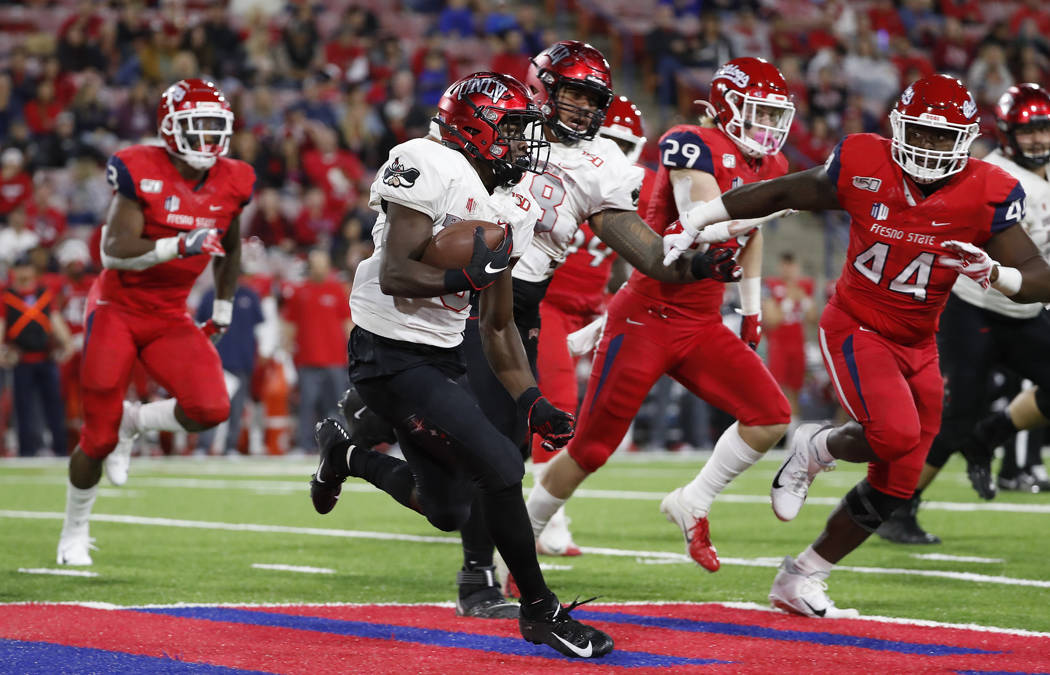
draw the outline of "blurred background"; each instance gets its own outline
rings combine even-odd
[[[72,450],[81,423],[77,379],[85,294],[99,268],[98,235],[111,194],[103,171],[107,156],[124,145],[154,141],[159,92],[187,76],[213,79],[231,100],[237,122],[230,155],[254,165],[258,188],[241,221],[246,244],[233,328],[220,345],[235,410],[230,423],[211,434],[162,434],[139,443],[139,453],[278,454],[313,451],[302,425],[334,410],[332,392],[345,386],[345,339],[352,322],[323,309],[325,296],[345,304],[357,265],[370,254],[373,213],[367,207],[368,186],[391,146],[426,133],[429,119],[446,85],[476,70],[497,70],[523,79],[531,56],[558,39],[588,40],[609,57],[616,93],[628,95],[642,109],[649,142],[641,161],[655,167],[657,139],[673,124],[694,121],[716,67],[735,56],[762,56],[781,68],[798,108],[785,151],[794,171],[822,163],[843,134],[888,131],[887,111],[907,83],[937,71],[960,77],[978,99],[983,135],[973,150],[979,157],[995,146],[993,103],[1014,82],[1050,83],[1050,3],[1033,0],[982,2],[975,0],[743,0],[546,0],[538,3],[491,0],[327,0],[313,3],[272,0],[113,2],[31,0],[0,5],[0,286],[11,286],[15,269],[24,269],[23,283],[46,284],[73,335],[72,348],[56,349],[60,397],[14,382],[17,353],[0,360],[0,455],[54,455],[55,435],[64,433]],[[798,418],[823,419],[840,414],[812,338],[814,322],[842,263],[847,231],[841,214],[801,214],[766,226],[766,335],[759,351],[773,350],[805,374],[800,382],[784,382],[796,394]],[[655,387],[624,446],[639,451],[707,448],[731,420],[664,379]],[[38,447],[18,447],[14,400],[42,431]],[[128,396],[150,401],[166,395],[141,369]],[[190,312],[209,315],[211,274],[205,273],[191,297]],[[778,339],[778,324],[801,325],[805,338],[798,347],[785,329]],[[727,292],[726,322],[736,321],[732,294]],[[581,384],[590,366],[580,365]]]

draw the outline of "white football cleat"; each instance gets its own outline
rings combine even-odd
[[[89,550],[97,550],[93,539],[86,534],[80,535],[61,535],[57,550],[57,564],[73,566],[91,566],[93,562]]]
[[[138,422],[138,415],[141,404],[137,402],[131,402],[124,400],[123,405],[123,412],[118,433],[118,443],[104,461],[104,467],[107,478],[114,486],[121,486],[127,482],[131,455],[135,440],[139,437]]]
[[[783,521],[790,521],[796,517],[807,497],[809,487],[818,473],[833,470],[836,466],[834,460],[829,464],[822,464],[817,457],[813,437],[820,431],[833,426],[813,423],[800,425],[793,435],[788,455],[773,479],[771,491],[772,507],[777,517]]]
[[[542,555],[555,556],[577,556],[583,553],[575,543],[568,527],[571,520],[566,516],[562,505],[554,514],[536,541],[537,552]]]
[[[685,539],[687,552],[694,561],[710,572],[716,572],[720,567],[720,562],[717,556],[717,552],[710,540],[708,517],[696,514],[685,503],[683,495],[683,488],[679,487],[664,497],[660,505],[660,511],[664,514],[668,521],[677,525],[681,530]]]
[[[779,568],[768,597],[772,606],[788,612],[814,618],[857,618],[861,615],[858,610],[852,608],[840,609],[826,594],[828,573],[814,573],[807,576],[798,570],[792,557],[786,555]]]

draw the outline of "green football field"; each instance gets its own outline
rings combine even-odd
[[[452,601],[460,555],[457,539],[433,529],[420,517],[359,480],[350,479],[337,508],[327,516],[316,515],[309,502],[307,481],[316,463],[311,458],[135,459],[127,486],[114,489],[103,479],[91,529],[98,547],[89,576],[55,576],[55,551],[65,500],[65,463],[58,460],[2,460],[0,473],[0,602],[94,602],[127,605],[183,603],[408,603]],[[816,479],[807,505],[794,523],[779,523],[768,506],[768,485],[783,455],[775,451],[730,486],[711,511],[712,537],[724,564],[717,574],[708,574],[685,557],[681,533],[660,515],[658,503],[667,491],[690,480],[706,456],[632,454],[616,458],[586,482],[568,506],[575,538],[586,554],[573,558],[543,558],[549,583],[564,601],[600,594],[602,602],[705,601],[764,603],[777,565],[785,554],[797,555],[818,533],[834,504],[863,475],[861,466],[845,465]],[[863,614],[1050,631],[1050,496],[1007,493],[990,503],[979,502],[967,483],[961,460],[955,457],[928,493],[920,521],[945,541],[939,546],[907,547],[872,538],[831,574],[829,593],[840,607],[857,607]]]

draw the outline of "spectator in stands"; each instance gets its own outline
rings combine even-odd
[[[113,127],[114,118],[112,109],[103,102],[102,89],[103,80],[101,75],[94,71],[85,71],[82,75],[80,87],[71,101],[70,110],[74,116],[76,135],[81,136],[102,132],[109,132]]]
[[[346,286],[331,275],[331,262],[327,251],[315,248],[308,256],[308,278],[295,288],[287,298],[283,310],[286,333],[286,348],[293,354],[299,377],[299,399],[297,445],[300,449],[313,448],[313,432],[315,422],[326,417],[339,415],[336,405],[348,385],[346,344],[352,327],[349,306],[349,294]]]
[[[965,80],[980,108],[991,109],[1007,89],[1014,84],[1014,79],[1006,64],[1006,51],[1001,45],[994,42],[987,42],[982,45],[976,58],[969,67]]]
[[[29,228],[25,203],[20,202],[7,213],[7,225],[0,230],[0,274],[16,261],[41,243],[39,236]]]
[[[462,38],[475,36],[475,19],[473,10],[468,0],[449,0],[446,7],[439,14],[437,22],[437,29],[442,35],[450,37],[458,36]]]
[[[225,434],[224,450],[227,455],[237,453],[242,418],[256,361],[257,347],[255,332],[257,327],[264,322],[260,296],[250,286],[238,285],[233,298],[233,321],[216,345],[226,377],[228,391],[230,398],[230,414],[228,420],[216,428],[209,429],[201,433],[198,440],[198,447],[207,451],[212,445],[216,436]],[[200,298],[195,319],[201,325],[211,318],[216,289],[211,288]]]
[[[347,88],[342,107],[342,114],[338,128],[348,148],[362,159],[367,166],[377,166],[381,163],[376,151],[377,139],[383,128],[376,111],[367,103],[365,86],[353,85]]]
[[[318,187],[309,187],[302,199],[302,205],[294,225],[295,241],[299,246],[308,247],[319,245],[328,245],[342,218],[334,216],[326,207],[327,200],[322,189]]]
[[[57,360],[65,360],[71,352],[71,335],[58,309],[55,292],[39,283],[35,268],[26,255],[16,260],[11,272],[11,284],[3,293],[3,315],[0,319],[0,335],[4,336],[0,350],[0,366],[13,368],[13,394],[20,457],[36,456],[44,443],[37,414],[38,408],[51,435],[51,448],[56,456],[66,456],[67,442],[64,425],[64,406],[60,391],[57,364],[52,352],[57,344]]]
[[[70,158],[84,154],[84,148],[76,133],[74,113],[68,110],[62,110],[56,117],[54,126],[50,131],[40,136],[33,147],[31,158],[31,163],[34,167],[47,168],[64,168]]]
[[[294,16],[290,19],[282,32],[282,41],[285,53],[290,67],[288,75],[292,81],[302,81],[307,75],[309,70],[313,67],[319,41],[319,36],[313,14],[313,5],[307,2],[303,2],[294,6]]]
[[[32,134],[36,137],[41,137],[54,129],[58,115],[63,111],[63,104],[56,100],[54,94],[54,82],[47,80],[41,80],[37,86],[35,97],[26,103],[23,108],[23,116]]]
[[[807,95],[811,116],[825,118],[830,126],[838,128],[841,122],[841,117],[846,105],[848,92],[842,79],[834,67],[830,66],[822,67],[818,73],[816,84],[809,88]]]
[[[770,35],[770,27],[767,21],[759,21],[756,17],[755,12],[749,8],[741,8],[737,15],[737,21],[728,29],[728,38],[732,44],[733,52],[737,54],[759,57],[769,60],[773,60],[773,50]]]
[[[384,133],[380,140],[380,154],[385,157],[390,148],[411,138],[421,137],[427,134],[430,121],[430,112],[418,103],[415,97],[415,80],[410,70],[403,70],[397,72],[391,79],[388,98],[380,110],[380,117],[384,125]]]
[[[259,192],[256,201],[257,206],[246,231],[250,235],[257,237],[267,247],[280,247],[290,252],[295,250],[297,244],[295,230],[292,224],[284,215],[280,201],[279,191],[272,187],[266,187]]]
[[[21,116],[21,107],[15,100],[13,94],[10,75],[6,73],[0,73],[0,138],[7,138],[11,124],[14,119]]]
[[[347,211],[354,208],[360,193],[367,193],[370,183],[364,167],[359,159],[351,152],[339,147],[337,133],[331,127],[315,124],[310,127],[313,147],[302,154],[302,169],[308,181],[323,191],[325,196],[325,214],[337,222],[342,220]]]
[[[54,190],[50,181],[45,179],[40,181],[35,188],[33,197],[26,202],[26,210],[27,226],[39,236],[41,246],[51,248],[64,236],[67,226],[66,212],[58,206]]]
[[[490,71],[506,74],[524,82],[531,62],[529,55],[524,51],[524,38],[521,32],[517,30],[509,30],[499,35],[491,35],[494,55],[490,65]],[[422,83],[420,84],[421,102],[427,105],[435,105],[440,98],[440,93],[433,99],[433,93],[438,84],[435,78],[430,98],[424,97]],[[449,81],[445,79],[446,87]],[[447,69],[444,74],[447,78]]]
[[[146,81],[138,80],[130,89],[127,100],[116,111],[115,129],[118,137],[124,140],[135,142],[154,134],[156,123],[156,105],[150,93]]]
[[[5,217],[16,207],[31,198],[33,191],[33,185],[31,176],[24,168],[24,154],[17,148],[9,147],[0,154],[0,217]],[[0,255],[4,255],[1,250]]]
[[[965,75],[973,53],[973,43],[964,31],[962,22],[958,18],[949,16],[945,18],[942,31],[936,36],[933,45],[932,54],[933,62],[938,72],[946,73],[961,78]]]
[[[67,217],[69,225],[87,225],[94,226],[101,222],[111,198],[112,190],[105,178],[104,172],[97,158],[91,154],[73,158],[71,169],[71,182],[65,195],[67,205]]]
[[[844,77],[849,92],[860,96],[864,103],[864,108],[876,114],[881,114],[891,101],[895,100],[900,91],[897,71],[892,62],[876,49],[875,36],[872,32],[866,32],[857,36],[852,48],[843,59]]]

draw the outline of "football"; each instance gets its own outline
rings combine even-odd
[[[459,269],[468,266],[473,253],[473,242],[474,230],[479,226],[483,228],[486,243],[491,250],[497,248],[503,241],[505,234],[503,226],[492,222],[477,220],[467,220],[452,223],[437,233],[424,250],[421,261],[429,265],[442,269]]]

